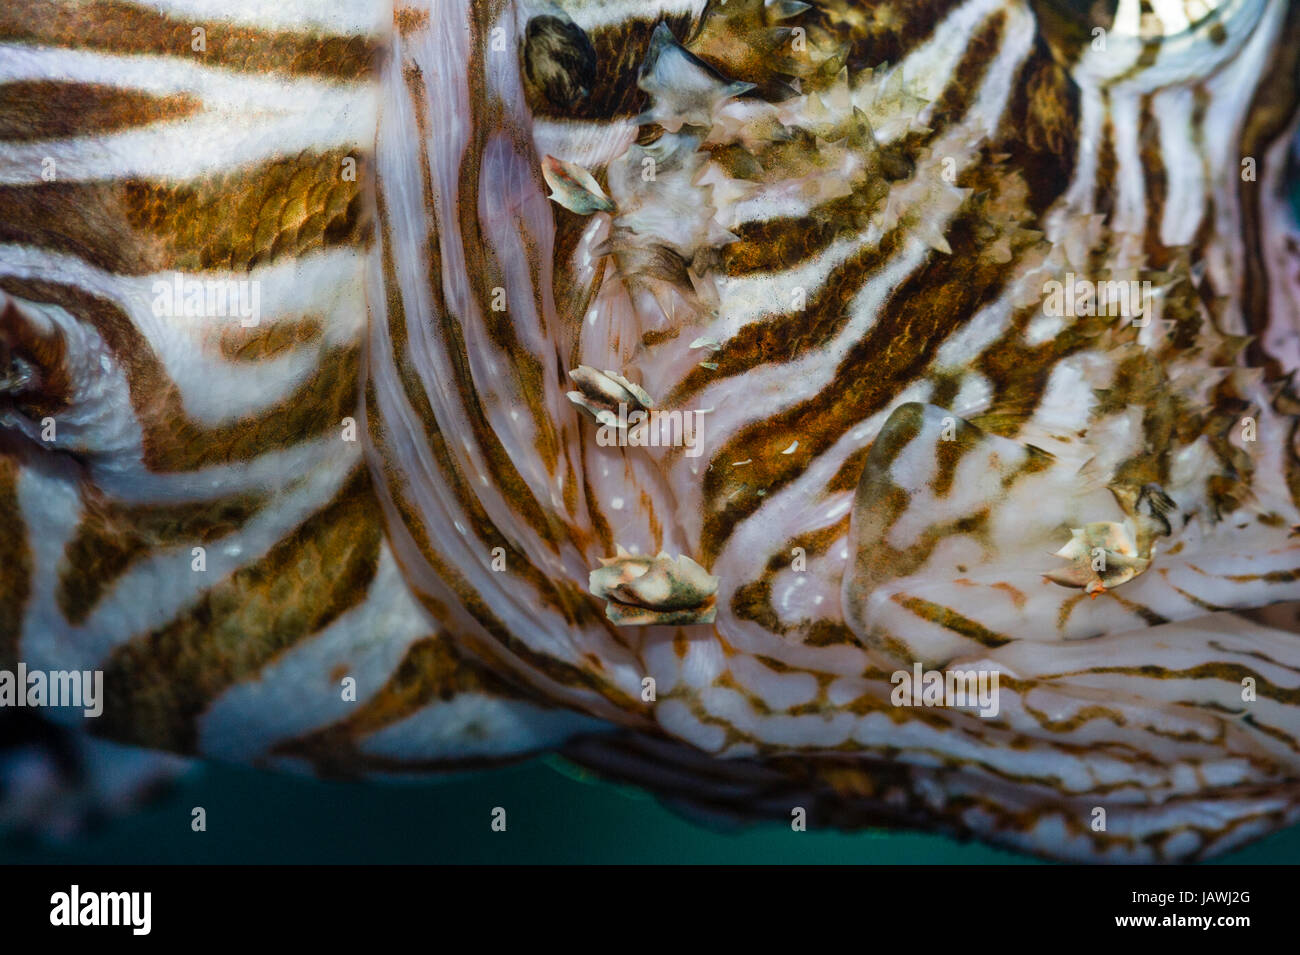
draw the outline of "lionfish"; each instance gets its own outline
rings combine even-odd
[[[478,767],[547,751],[708,816],[923,828],[1058,858],[1107,861],[1200,860],[1300,820],[1300,629],[1288,602],[1299,598],[1300,231],[1287,199],[1300,112],[1300,4],[1257,0],[398,0],[8,0],[0,25],[0,669],[103,672],[103,715],[45,713],[76,738],[332,776],[382,777]],[[993,683],[993,707],[961,698],[972,674]]]

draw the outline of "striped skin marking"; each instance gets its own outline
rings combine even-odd
[[[200,108],[196,101],[185,95],[155,96],[139,91],[118,89],[105,84],[87,83],[82,84],[45,81],[17,81],[0,85],[0,139],[12,142],[58,138],[79,133],[110,132],[171,118],[185,117]]]
[[[102,268],[117,273],[215,270],[246,271],[264,263],[357,242],[367,231],[358,182],[334,181],[350,151],[337,150],[321,155],[305,154],[268,163],[261,168],[205,182],[200,187],[130,181],[123,183],[56,183],[4,187],[4,201],[16,214],[0,238],[58,252],[80,254]],[[95,230],[96,212],[121,218],[125,247],[105,247],[101,255],[85,256],[107,237]],[[364,157],[350,155],[358,164],[358,181],[365,181]],[[144,236],[154,236],[154,242],[142,243]],[[147,257],[127,258],[144,252]]]
[[[849,675],[862,673],[862,652],[851,629],[834,616],[840,604],[835,588],[817,585],[823,579],[838,581],[843,573],[851,502],[846,499],[864,465],[867,448],[894,408],[905,399],[928,397],[922,379],[931,378],[936,396],[941,392],[992,433],[1014,438],[1027,431],[1034,443],[1072,440],[1059,430],[1062,412],[1073,400],[1086,410],[1093,400],[1077,370],[1096,353],[1096,335],[1111,336],[1105,324],[1081,322],[1073,334],[1053,336],[1040,331],[1042,282],[1069,269],[1105,268],[1104,261],[1087,253],[1107,248],[1107,229],[1147,228],[1146,220],[1117,220],[1113,214],[1085,227],[1076,246],[1064,222],[1080,208],[1073,196],[1104,192],[1126,176],[1132,162],[1151,162],[1163,133],[1147,130],[1145,151],[1111,141],[1112,158],[1103,164],[1078,161],[1106,139],[1085,139],[1079,132],[1081,95],[1074,79],[1054,59],[1042,37],[1033,35],[1030,23],[1008,14],[988,20],[984,29],[964,30],[966,41],[975,36],[1003,51],[1018,50],[1018,56],[1007,56],[1001,70],[991,69],[975,55],[965,63],[983,67],[989,97],[983,105],[977,95],[948,94],[932,112],[942,123],[963,127],[977,145],[983,136],[993,141],[976,149],[972,166],[955,185],[987,194],[944,227],[943,239],[952,250],[951,260],[931,251],[905,270],[871,323],[866,323],[830,383],[805,386],[803,375],[790,376],[791,358],[816,355],[814,349],[847,325],[832,296],[824,307],[828,333],[818,331],[814,320],[802,325],[795,314],[786,319],[787,334],[761,310],[722,330],[717,379],[697,367],[698,356],[677,358],[699,330],[680,331],[669,318],[640,336],[640,350],[619,335],[642,305],[605,291],[620,276],[607,265],[593,268],[587,260],[601,240],[587,235],[600,227],[555,208],[554,261],[561,274],[554,281],[561,333],[550,332],[555,322],[546,306],[547,283],[533,289],[543,300],[543,313],[535,318],[511,310],[521,337],[546,331],[567,366],[615,367],[655,393],[681,403],[725,376],[747,383],[746,397],[735,420],[723,419],[720,450],[712,450],[710,468],[694,471],[672,456],[660,479],[669,481],[678,496],[670,512],[661,486],[640,476],[645,461],[622,453],[611,458],[593,446],[584,449],[577,474],[584,486],[578,498],[587,508],[601,508],[586,518],[601,534],[602,558],[610,554],[609,543],[639,542],[643,551],[656,552],[665,540],[636,529],[635,522],[667,512],[688,516],[687,541],[699,533],[696,513],[704,513],[703,546],[681,552],[708,555],[723,582],[717,631],[690,628],[690,633],[659,636],[650,630],[636,640],[661,690],[655,714],[661,727],[710,751],[733,755],[780,752],[784,747],[837,746],[868,753],[874,745],[887,746],[892,755],[908,745],[864,730],[860,736],[827,735],[818,720],[851,722],[848,713],[858,706],[864,715],[887,713],[890,726],[902,719],[882,698],[869,706],[870,694]],[[734,256],[735,272],[757,276],[756,286],[783,269],[793,269],[804,256],[810,262],[836,239],[828,229],[819,247],[807,244],[808,216],[794,213],[785,220],[755,218],[738,222],[741,244],[724,247],[723,254]],[[785,701],[761,688],[773,678],[745,670],[742,677],[733,672],[737,661],[747,660],[761,648],[763,657],[810,677],[817,673],[826,679],[820,704],[816,679]],[[591,123],[571,126],[573,153],[549,147],[563,134],[542,109],[540,141],[552,155],[571,157],[583,149],[596,156],[592,142],[616,143],[621,117],[610,117],[608,139]],[[481,146],[471,133],[463,141],[469,151],[446,160],[440,147],[427,150],[434,168],[431,178],[439,223],[452,205],[451,179],[436,170],[441,163],[450,171]],[[441,263],[443,291],[461,286],[457,272],[462,238],[444,225],[433,263]],[[575,632],[572,625],[559,653],[571,659],[583,644],[608,647],[594,652],[605,663],[622,655],[623,642],[611,646],[598,628]],[[784,392],[772,391],[773,406],[785,419],[754,409],[767,395],[754,392],[754,364],[763,362],[784,373]],[[472,291],[458,301],[454,296],[436,299],[436,307],[455,312],[463,323],[460,333],[468,343],[474,323],[489,321],[489,316],[475,317],[472,302],[485,309],[484,297]],[[452,368],[476,360],[462,343],[434,341],[432,354],[416,352],[410,361],[450,361]],[[519,666],[525,659],[518,642],[527,644],[529,654],[555,645],[551,632],[533,622],[533,632],[548,632],[545,639],[522,632],[505,646]],[[1126,628],[1163,619],[1128,598],[1124,608],[1118,591],[1114,604],[1123,610],[1124,622],[1107,624]],[[476,55],[490,63],[490,54],[472,46],[450,57],[443,47],[438,64],[442,77],[457,70],[443,65],[459,54],[466,73],[477,76]],[[1220,419],[1212,415],[1201,423],[1218,460],[1231,460]],[[791,572],[786,554],[795,542],[809,542],[810,572],[805,576]],[[493,402],[502,402],[500,381],[485,370],[473,374],[473,385]],[[532,225],[531,212],[521,212],[525,248],[545,247],[547,232]],[[563,515],[571,471],[561,461],[550,467],[566,497],[550,496],[557,513]],[[511,437],[517,460],[530,458],[529,445],[536,439],[507,425],[499,434]],[[1211,495],[1227,514],[1239,499],[1230,481],[1213,485]],[[442,434],[455,433],[456,412],[435,402],[429,404]],[[991,590],[1011,606],[1028,592],[995,579]],[[419,533],[439,536],[454,553],[463,553],[453,534],[442,535],[430,513]],[[1077,728],[1068,721],[1048,727],[1029,719],[1032,733],[1067,736]],[[412,47],[411,55],[422,63],[425,88],[432,90],[435,58]],[[613,510],[613,501],[647,500],[652,511],[629,514]],[[766,730],[747,708],[758,714],[788,714],[782,730]],[[474,489],[474,450],[470,448],[456,468]],[[409,470],[396,451],[384,454],[388,474],[404,476]],[[497,97],[510,104],[509,77],[500,77],[501,85],[485,91],[485,104]],[[1267,487],[1279,472],[1271,462],[1262,472],[1253,464],[1253,484]],[[708,55],[696,27],[684,37],[686,47],[706,59]],[[728,76],[753,82],[756,78],[715,59],[708,61]],[[902,137],[909,150],[942,140],[943,128],[924,139]],[[1158,442],[1169,418],[1163,410],[1151,423],[1150,440]],[[543,542],[525,543],[521,551],[546,565]],[[826,290],[827,278],[815,277],[807,290],[810,303]],[[615,174],[600,160],[587,165],[601,183]],[[728,518],[710,517],[707,507],[697,508],[702,480],[704,503],[715,502]],[[519,359],[508,352],[495,354],[490,365],[509,368]],[[558,295],[561,288],[581,289],[584,283],[601,283],[596,293]],[[393,345],[418,348],[417,337],[398,333],[390,337]],[[482,18],[465,15],[473,36],[487,37]],[[1020,642],[998,635],[982,650],[1010,648]],[[405,239],[396,234],[391,239],[397,248],[419,249],[418,235]],[[385,431],[390,441],[398,406],[383,410]],[[1155,257],[1161,267],[1178,266],[1180,250]],[[1207,346],[1222,354],[1231,361],[1231,345],[1226,340]],[[788,409],[795,400],[808,400],[808,410],[796,417]],[[548,495],[535,483],[532,498],[545,510]],[[944,24],[931,22],[924,36],[944,37]],[[1005,239],[1000,262],[983,251]],[[845,200],[825,210],[829,220],[844,213]],[[917,716],[919,722],[929,719],[951,732],[951,724],[942,717]],[[1171,309],[1191,308],[1170,291]],[[979,322],[965,328],[959,316],[980,315]],[[854,293],[864,280],[856,275],[844,286]],[[511,204],[517,210],[531,210],[531,197]],[[866,405],[861,397],[868,387],[879,399]],[[581,330],[581,347],[574,353],[572,330]],[[1132,192],[1107,201],[1132,205]],[[752,430],[734,439],[734,429],[752,422]],[[782,455],[796,435],[800,441],[793,455]],[[458,97],[454,79],[445,88],[451,101]],[[867,673],[888,674],[882,659]],[[698,386],[673,391],[682,377]],[[558,399],[562,381],[545,385]],[[490,199],[497,179],[481,184]],[[1025,833],[1022,845],[1048,836]],[[491,501],[495,480],[479,494]],[[1121,336],[1106,348],[1130,347]],[[1027,803],[1027,807],[1048,798],[1044,790]],[[1128,239],[1118,235],[1115,249],[1127,247]],[[947,49],[940,39],[926,54]],[[1045,620],[1054,628],[1059,614],[1050,613]],[[519,276],[530,275],[534,268],[520,265]],[[417,513],[407,510],[406,523],[420,519]],[[1070,189],[1081,175],[1087,188]],[[765,640],[766,634],[782,634],[782,641]],[[582,9],[576,5],[568,13],[577,20]],[[1062,750],[1049,744],[1047,751],[1059,757]],[[410,302],[428,301],[405,291]],[[487,505],[488,514],[499,513],[496,503]],[[1284,514],[1293,509],[1289,502],[1280,502]],[[802,387],[810,387],[811,397],[801,398]],[[381,182],[393,183],[381,167]],[[1161,360],[1176,360],[1167,348]],[[414,400],[402,413],[418,410]],[[1159,828],[1158,817],[1143,824]],[[719,399],[727,391],[713,384]],[[412,329],[409,309],[403,324]],[[1141,852],[1130,842],[1124,851]],[[398,276],[404,268],[394,255]],[[1008,769],[1008,778],[1025,779]],[[925,47],[923,38],[909,49]],[[1028,828],[1026,815],[1016,824]],[[963,62],[959,48],[954,63]],[[912,230],[902,228],[900,240]],[[1215,303],[1217,319],[1223,305]]]
[[[31,558],[24,529],[17,521],[5,521],[0,534],[0,549],[4,557],[0,564],[6,570],[0,578],[0,668],[12,669],[19,660],[18,634],[30,592]],[[7,515],[17,512],[17,487],[18,469],[14,461],[7,456],[0,456],[0,506]]]
[[[253,72],[282,72],[292,74],[311,74],[349,80],[359,79],[373,69],[381,47],[368,37],[265,30],[216,18],[209,20],[181,19],[120,0],[94,0],[88,3],[73,3],[66,0],[22,0],[7,7],[0,19],[0,41],[11,40],[43,46],[58,46],[124,55],[199,56],[216,66]],[[193,30],[203,30],[205,50],[193,50]]]
[[[338,497],[254,564],[244,567],[207,593],[188,619],[134,640],[105,660],[106,703],[99,732],[157,748],[192,751],[195,743],[193,721],[202,706],[220,690],[261,668],[275,654],[327,625],[359,598],[373,577],[378,554],[379,530],[366,513],[367,481],[357,476],[345,485]],[[249,640],[250,631],[263,633],[261,640]]]
[[[402,645],[438,627],[410,594],[383,535],[384,520],[360,450],[366,436],[344,437],[359,409],[365,315],[364,260],[373,237],[369,189],[376,103],[372,83],[384,36],[369,4],[305,9],[287,21],[244,5],[220,10],[203,0],[181,0],[167,5],[31,3],[0,15],[0,221],[0,360],[21,390],[0,399],[0,561],[0,661],[102,667],[110,697],[97,733],[167,749],[298,766],[319,732],[334,741],[335,754],[318,768],[428,771],[437,761],[429,749],[406,761],[368,754],[369,738],[429,707],[466,705],[464,722],[447,724],[443,761],[510,758],[600,724],[533,703],[452,649],[403,661]],[[261,321],[249,328],[238,315],[158,311],[158,284],[250,282],[260,291]],[[399,709],[385,706],[396,676],[439,687]],[[315,658],[334,660],[316,682],[303,677]],[[358,703],[344,703],[339,681],[355,677]],[[41,419],[54,416],[57,438],[41,441]],[[194,26],[206,32],[206,52],[189,47]],[[553,736],[528,730],[534,718],[552,722]],[[293,708],[288,696],[311,692],[314,705]],[[46,155],[54,159],[54,176],[42,175]],[[359,706],[368,717],[346,723]]]
[[[317,363],[318,373],[275,403],[261,415],[232,420],[214,428],[195,421],[186,413],[181,390],[175,385],[128,316],[110,303],[66,286],[0,279],[0,288],[55,304],[78,314],[98,332],[106,350],[121,367],[130,387],[130,402],[141,430],[141,463],[152,471],[194,471],[232,460],[246,459],[284,446],[291,441],[314,438],[333,428],[355,407],[355,385],[359,355],[357,346],[322,349]]]
[[[799,793],[836,822],[921,824],[1065,857],[1140,860],[1208,856],[1297,818],[1296,641],[1285,628],[1211,612],[1293,593],[1285,529],[1296,520],[1293,400],[1278,386],[1295,323],[1279,232],[1280,141],[1295,126],[1295,89],[1270,80],[1297,28],[1285,3],[1252,1],[1144,20],[1125,2],[1108,23],[1122,57],[1091,56],[1086,33],[1045,17],[1046,2],[821,3],[790,17],[757,3],[556,4],[593,42],[597,88],[570,110],[526,78],[527,25],[539,10],[504,0],[405,5],[382,29],[359,9],[259,15],[242,1],[227,25],[207,0],[174,0],[137,16],[139,37],[86,38],[60,7],[32,31],[7,34],[4,83],[93,84],[198,105],[183,116],[117,105],[113,124],[0,143],[1,220],[0,282],[17,305],[5,317],[44,376],[25,400],[58,404],[70,445],[42,449],[30,413],[3,426],[21,432],[14,495],[32,570],[0,594],[0,607],[21,606],[24,656],[110,662],[114,734],[210,754],[338,775],[436,770],[560,744],[588,764],[730,812],[763,813]],[[1147,573],[1093,603],[1040,578],[1057,560],[997,536],[1042,485],[1100,493],[1115,477],[1172,486],[1191,520]],[[620,548],[690,555],[720,580],[714,625],[615,628],[587,589],[588,573]],[[577,366],[616,370],[674,410],[709,410],[701,459],[672,448],[606,448],[566,395]],[[264,282],[264,328],[151,316],[146,292],[166,272]],[[1000,716],[892,705],[890,673],[914,660],[998,670],[1003,678]],[[1169,328],[1044,314],[1044,283],[1071,274],[1155,283]],[[546,202],[541,155],[582,163],[617,205],[582,219]],[[708,142],[634,123],[647,109],[671,124],[681,83],[723,91],[733,79],[755,87],[693,113],[714,125]],[[187,53],[189,20],[248,42],[253,59]],[[644,91],[637,70],[660,20],[707,73],[670,49]],[[953,447],[931,440],[912,401],[969,422]],[[68,556],[119,569],[98,593],[74,585]],[[1068,532],[1074,506],[1055,498],[1036,533]],[[754,56],[798,26],[808,56]],[[1239,281],[1249,259],[1267,280],[1262,312]],[[209,579],[182,570],[196,541],[208,542]],[[1261,162],[1258,193],[1237,182],[1245,148]],[[883,507],[890,551],[862,539]],[[1243,448],[1233,429],[1249,413],[1264,438]],[[336,684],[356,673],[360,703],[344,704]],[[1092,805],[1108,807],[1108,833],[1086,827]],[[1260,686],[1259,702],[1242,712],[1240,680]],[[653,186],[639,177],[645,156],[663,159]],[[93,381],[112,382],[113,401],[88,401]],[[47,188],[39,170],[47,154],[63,172]],[[359,162],[355,184],[336,175],[346,157]],[[350,409],[360,442],[338,437]],[[213,132],[211,151],[183,148]]]
[[[307,760],[323,775],[402,774],[481,768],[513,759],[520,750],[545,748],[572,735],[600,731],[600,723],[569,711],[544,709],[470,658],[459,655],[449,634],[427,636],[412,644],[390,678],[373,698],[339,722],[276,748],[275,757]],[[411,760],[410,752],[419,752],[419,759]]]
[[[248,494],[221,499],[215,506],[209,502],[175,505],[128,505],[104,499],[91,485],[82,495],[85,511],[75,537],[68,542],[56,599],[65,618],[72,624],[83,623],[115,581],[136,562],[148,556],[156,548],[173,547],[188,543],[208,547],[241,527],[268,503],[266,495]]]
[[[1133,803],[1109,803],[1106,832],[1095,831],[1087,824],[1095,799],[1042,807],[1043,792],[994,778],[976,766],[911,766],[900,763],[831,757],[818,760],[734,760],[722,763],[672,741],[627,735],[580,738],[563,750],[571,760],[611,778],[659,790],[670,804],[706,819],[727,820],[744,815],[788,822],[792,805],[806,808],[810,826],[849,828],[925,827],[959,837],[989,839],[1007,848],[1082,862],[1152,862],[1171,857],[1195,862],[1239,847],[1269,831],[1295,822],[1294,795],[1286,784],[1269,790],[1238,788],[1217,792],[1214,805],[1225,810],[1225,820],[1207,815],[1194,799],[1173,797],[1159,810]]]
[[[942,665],[952,658],[1019,641],[1075,640],[1198,616],[1206,612],[1297,598],[1295,569],[1300,566],[1300,550],[1280,526],[1268,536],[1255,524],[1242,536],[1191,511],[1196,488],[1174,483],[1169,489],[1188,514],[1175,517],[1173,536],[1155,544],[1157,571],[1101,597],[1115,606],[1078,605],[1077,592],[1043,581],[1035,558],[1068,539],[1061,529],[1125,517],[1108,489],[1087,478],[1083,463],[1063,449],[1058,456],[984,433],[938,408],[910,405],[897,408],[873,445],[855,501],[851,548],[856,572],[846,576],[845,606],[853,628],[871,642],[887,643],[895,655]]]

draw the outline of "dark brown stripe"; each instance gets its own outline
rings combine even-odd
[[[0,141],[21,142],[109,133],[162,121],[180,119],[201,109],[199,101],[185,94],[156,96],[140,91],[97,84],[35,80],[0,84]]]
[[[993,397],[988,411],[973,417],[970,422],[983,430],[1008,438],[1015,438],[1024,423],[1032,417],[1058,363],[1078,351],[1095,346],[1099,336],[1107,330],[1111,319],[1102,316],[1080,317],[1066,329],[1036,345],[1027,345],[1025,334],[1033,320],[1042,314],[1042,302],[1015,310],[1004,333],[985,348],[974,362],[974,368],[988,380],[993,388]]]
[[[1030,188],[1030,208],[1041,215],[1066,190],[1074,175],[1079,118],[1079,95],[1077,86],[1053,56],[1045,40],[1040,36],[1019,71],[1008,106],[999,123],[996,139],[997,151],[1008,155],[1010,164],[1017,168]]]
[[[990,648],[1000,647],[1010,643],[1011,639],[989,630],[977,622],[958,613],[950,608],[923,599],[902,594],[894,594],[891,599],[908,611],[943,628]]]
[[[908,234],[908,226],[901,226],[883,236],[878,244],[861,250],[830,270],[825,280],[811,294],[806,309],[766,317],[747,324],[708,356],[715,368],[707,369],[696,366],[663,398],[666,406],[679,406],[704,389],[726,378],[742,375],[764,364],[787,363],[824,347],[848,324],[852,302],[864,284],[889,265],[891,257],[898,254]]]
[[[845,60],[852,71],[900,62],[912,51],[930,39],[938,25],[954,10],[961,5],[962,0],[909,0],[882,5],[879,15],[858,0],[820,0],[805,16],[823,24],[835,39],[846,45]]]
[[[1073,66],[1088,49],[1093,39],[1093,30],[1098,27],[1108,32],[1112,29],[1117,6],[1116,0],[1029,0],[1036,18],[1040,39],[1050,44],[1058,60],[1067,67]]]
[[[825,252],[838,237],[851,237],[855,232],[847,224],[858,210],[858,200],[852,196],[834,200],[814,210],[812,215],[743,222],[731,230],[738,238],[720,249],[722,272],[728,276],[741,277],[790,269],[813,260]]]
[[[94,0],[76,4],[54,0],[8,0],[0,10],[0,41],[91,50],[114,54],[175,56],[203,65],[256,73],[275,72],[298,75],[315,75],[337,79],[362,79],[377,67],[382,48],[377,40],[363,37],[267,31],[220,21],[181,21],[138,5],[112,0]],[[195,29],[203,29],[206,50],[200,53],[192,48]]]
[[[1109,94],[1103,94],[1103,103],[1104,121],[1095,169],[1093,204],[1093,212],[1102,215],[1106,226],[1111,227],[1117,191],[1116,182],[1118,167],[1118,161],[1115,148],[1115,132],[1109,106]],[[1105,250],[1093,250],[1099,253]]]
[[[1144,228],[1144,248],[1147,254],[1147,266],[1152,269],[1164,268],[1171,260],[1162,239],[1162,225],[1168,192],[1168,180],[1161,147],[1161,122],[1154,112],[1154,96],[1148,95],[1142,98],[1139,123],[1139,152],[1145,187],[1146,217]]]
[[[939,98],[935,101],[926,133],[918,134],[917,146],[906,150],[912,152],[935,141],[947,127],[959,123],[976,99],[988,70],[995,60],[1004,39],[1007,16],[1005,11],[999,10],[988,16],[971,36],[964,52]]]

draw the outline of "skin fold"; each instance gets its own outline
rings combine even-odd
[[[51,707],[63,766],[113,743],[328,776],[386,777],[488,766],[549,750],[699,815],[931,829],[1052,857],[1090,861],[1192,861],[1224,852],[1300,819],[1300,486],[1294,370],[1300,362],[1300,235],[1290,202],[1300,110],[1300,6],[1275,0],[1132,3],[814,0],[440,0],[436,3],[16,0],[0,12],[0,670],[101,671],[103,714]],[[36,758],[29,734],[0,750],[0,770]],[[177,769],[142,759],[141,779]]]

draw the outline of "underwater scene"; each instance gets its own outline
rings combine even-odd
[[[0,10],[0,863],[911,864],[1300,863],[1300,3],[1272,0],[7,0]],[[76,926],[76,885],[50,918]]]

